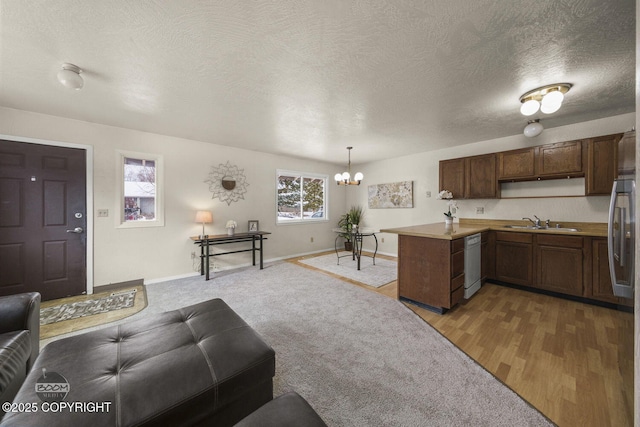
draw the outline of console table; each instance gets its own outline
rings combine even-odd
[[[263,248],[264,240],[268,240],[264,236],[272,233],[269,232],[258,231],[260,232],[237,233],[233,235],[213,235],[197,236],[189,237],[194,243],[200,245],[201,275],[206,275],[206,280],[210,280],[209,263],[209,257],[216,256],[252,251],[252,264],[256,266],[256,252],[260,253],[260,269],[263,269]],[[252,242],[251,248],[227,251],[224,252],[210,253],[210,246],[237,243],[242,242]],[[259,242],[259,247],[256,246],[256,242]]]

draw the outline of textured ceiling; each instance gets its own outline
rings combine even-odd
[[[346,146],[353,146],[352,162],[360,163],[521,133],[527,119],[519,113],[519,95],[531,89],[548,83],[567,82],[574,84],[560,111],[550,116],[537,114],[546,128],[630,112],[635,110],[635,2],[631,0],[449,0],[445,1],[285,0],[270,1],[204,0],[0,0],[0,105],[8,107],[272,153],[281,153],[341,163],[347,159]],[[71,62],[84,69],[85,88],[76,92],[62,87],[54,77],[63,62]]]

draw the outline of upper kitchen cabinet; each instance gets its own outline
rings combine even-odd
[[[531,180],[535,179],[536,147],[532,147],[532,148],[513,150],[497,153],[498,165],[498,180]]]
[[[587,166],[585,184],[585,193],[587,196],[592,195],[607,195],[611,193],[613,182],[616,177],[617,171],[617,156],[618,144],[623,134],[615,134],[589,139],[587,143]]]
[[[497,153],[498,159],[498,181],[523,181],[584,176],[582,141],[578,140],[545,145],[523,149],[513,150]]]
[[[560,178],[584,176],[583,162],[582,139],[575,141],[571,141],[544,145],[537,147],[537,176],[541,178]]]
[[[445,190],[450,191],[455,199],[464,199],[499,198],[499,189],[496,177],[496,158],[494,153],[483,155],[439,161],[440,191]]]
[[[451,192],[455,199],[460,199],[464,198],[465,184],[465,159],[463,158],[456,159],[444,160],[439,162],[439,183],[440,191],[446,190]]]
[[[472,199],[495,198],[499,198],[499,187],[496,178],[496,158],[495,154],[484,155],[469,157],[465,158],[466,177],[465,188],[465,198]]]

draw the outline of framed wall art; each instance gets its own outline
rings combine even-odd
[[[402,181],[393,183],[370,185],[368,187],[368,207],[371,209],[396,208],[413,208],[413,181]]]

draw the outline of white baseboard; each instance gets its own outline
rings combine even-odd
[[[200,272],[191,272],[186,274],[157,278],[148,280],[144,279],[144,285],[150,285],[167,281],[199,276]],[[265,259],[264,262],[265,264],[284,260],[292,258],[306,256],[329,251],[335,251],[335,248],[327,248],[323,249],[280,257]],[[218,272],[229,271],[253,266],[251,262],[246,263],[223,267],[216,271],[211,271],[210,275]],[[385,253],[379,251],[378,254],[379,254],[395,257],[398,255]],[[363,250],[370,252],[367,248]]]

